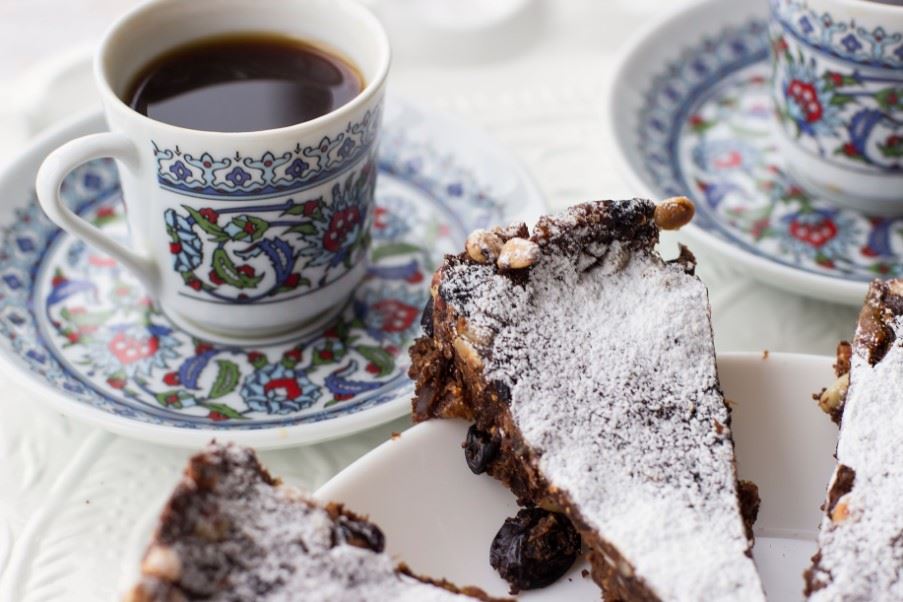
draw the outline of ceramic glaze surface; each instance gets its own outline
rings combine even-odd
[[[805,187],[789,173],[777,143],[771,100],[767,22],[756,19],[724,29],[695,43],[648,85],[639,123],[638,148],[649,182],[662,195],[686,194],[699,201],[695,226],[749,254],[809,273],[840,279],[865,282],[875,278],[903,275],[903,219],[872,217],[854,209],[842,209]]]
[[[466,133],[449,134],[445,147],[433,141],[448,125],[401,103],[394,109],[373,169],[379,171],[366,276],[335,319],[302,337],[266,345],[231,345],[212,342],[184,331],[165,317],[135,277],[114,259],[61,230],[46,218],[33,198],[19,198],[14,220],[7,223],[0,248],[0,325],[3,351],[31,378],[67,400],[134,423],[193,430],[252,431],[326,422],[395,403],[395,416],[407,410],[407,402],[396,403],[409,393],[407,346],[419,330],[419,318],[428,295],[429,276],[444,254],[458,251],[470,229],[508,221],[523,211],[538,212],[539,199],[528,185],[517,199],[504,196],[512,182],[523,183],[519,172],[505,171],[506,163],[485,146],[484,158],[494,175],[488,177],[459,150],[473,143]],[[127,231],[117,170],[111,160],[98,160],[75,169],[65,181],[60,195],[70,208],[114,239],[127,240]],[[213,280],[215,269],[195,264],[194,244],[215,245],[210,239],[220,231],[227,237],[242,213],[204,208],[197,212],[173,213],[173,261],[189,273]],[[297,234],[326,241],[335,217],[319,198],[279,206],[277,221],[288,221],[300,217],[323,228]],[[242,277],[254,278],[243,270],[255,257],[235,266]],[[267,248],[258,257],[271,261]]]

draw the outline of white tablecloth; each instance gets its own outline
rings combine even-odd
[[[533,3],[534,18],[518,24],[519,31],[478,48],[491,60],[475,60],[473,51],[456,53],[453,45],[426,52],[423,38],[403,18],[411,0],[386,0],[377,7],[388,24],[397,54],[390,84],[394,93],[454,114],[487,129],[527,165],[554,209],[582,200],[634,196],[610,165],[614,145],[604,121],[604,94],[615,55],[628,35],[650,17],[658,4],[649,0],[570,0]],[[121,562],[140,541],[133,520],[136,512],[153,514],[177,475],[188,452],[141,443],[106,434],[56,414],[14,388],[5,385],[0,401],[0,591],[14,600],[109,600],[117,589]],[[0,161],[12,158],[32,135],[71,114],[94,107],[96,102],[81,55],[65,51],[70,44],[90,44],[123,3],[100,0],[74,3],[51,0],[15,0],[0,6],[0,72],[18,76],[0,80]],[[794,296],[753,280],[718,258],[697,250],[700,277],[709,285],[717,350],[763,350],[831,354],[837,341],[852,334],[856,309]],[[407,418],[327,444],[263,454],[274,473],[312,489],[390,435],[410,426]],[[34,61],[50,50],[64,53],[39,66]],[[54,74],[54,87],[47,89],[48,74]]]

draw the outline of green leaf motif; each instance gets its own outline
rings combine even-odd
[[[204,404],[204,406],[211,411],[217,412],[231,419],[246,419],[246,417],[230,406],[224,404],[212,403]]]
[[[217,360],[218,370],[216,377],[208,395],[209,399],[216,399],[224,396],[232,392],[238,385],[240,375],[240,371],[237,365],[233,362],[226,360]]]
[[[392,373],[395,367],[395,361],[393,356],[383,348],[375,346],[370,346],[360,345],[355,347],[355,350],[379,369],[378,376],[384,376]]]
[[[240,240],[257,241],[262,237],[269,227],[268,222],[258,217],[247,215],[242,215],[232,219],[231,223],[239,230],[232,236],[232,240]]]
[[[903,87],[899,88],[890,87],[876,93],[875,97],[879,104],[885,109],[894,110],[899,108],[903,109]]]
[[[193,208],[192,207],[183,205],[183,207],[192,217],[197,225],[205,232],[211,236],[213,241],[218,242],[229,240],[229,237],[222,228],[210,221]]]
[[[317,229],[312,223],[308,222],[303,222],[294,226],[287,231],[290,233],[295,233],[300,234],[303,236],[317,235]]]
[[[215,273],[225,282],[239,289],[254,288],[259,284],[264,275],[249,276],[239,271],[232,260],[224,249],[218,248],[213,252],[212,263]]]
[[[833,106],[844,106],[848,103],[853,101],[854,97],[848,95],[840,94],[835,94],[831,99],[830,104]]]
[[[191,398],[191,395],[185,391],[177,390],[170,390],[161,392],[155,394],[155,398],[160,405],[168,408],[179,409],[183,408],[182,400]]]
[[[407,254],[422,252],[422,248],[412,244],[403,242],[396,242],[383,245],[374,248],[371,256],[374,263],[384,258]]]

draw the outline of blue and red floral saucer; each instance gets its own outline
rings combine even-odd
[[[116,262],[60,230],[45,217],[35,201],[32,184],[37,166],[48,151],[72,138],[104,129],[100,115],[80,120],[41,138],[0,177],[2,237],[0,244],[0,361],[12,376],[61,411],[119,433],[166,444],[196,446],[216,436],[263,448],[309,443],[348,434],[403,415],[410,409],[407,348],[419,331],[419,317],[427,298],[430,274],[446,252],[458,252],[469,230],[491,224],[536,219],[544,207],[539,192],[517,163],[482,133],[396,101],[387,108],[379,156],[379,174],[369,272],[337,319],[305,338],[263,346],[229,346],[195,338],[162,316],[134,278]],[[102,229],[126,237],[117,171],[112,162],[101,159],[76,169],[62,187],[68,205]]]
[[[855,210],[841,209],[807,190],[789,174],[776,145],[777,122],[770,98],[771,63],[769,58],[768,3],[727,0],[703,0],[667,17],[650,27],[624,55],[613,84],[610,120],[625,170],[634,186],[655,196],[685,194],[697,200],[698,214],[687,234],[767,282],[796,293],[844,303],[861,304],[870,279],[903,276],[903,218],[875,218]],[[811,102],[829,101],[815,98]]]

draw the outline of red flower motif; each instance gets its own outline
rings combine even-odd
[[[861,254],[867,257],[874,257],[878,256],[878,252],[868,245],[864,245],[860,250]]]
[[[333,338],[338,338],[339,335],[337,329],[333,327],[327,329],[323,334],[324,337]]]
[[[145,338],[136,338],[121,332],[115,335],[109,342],[107,346],[109,351],[115,356],[120,363],[127,365],[151,357],[157,352],[159,345],[158,337],[152,336]]]
[[[285,397],[290,400],[293,400],[297,398],[301,395],[302,391],[296,380],[293,378],[280,378],[271,380],[265,384],[263,388],[266,393],[268,393],[276,389],[281,389]]]
[[[295,288],[299,285],[301,277],[299,273],[291,273],[286,279],[283,286],[290,288]]]
[[[813,84],[796,79],[793,79],[788,86],[788,95],[802,110],[805,118],[808,123],[813,123],[821,120],[824,114],[824,109],[818,97],[817,90]]]
[[[246,264],[241,265],[236,268],[239,272],[248,277],[254,277],[256,274],[256,272],[252,265]]]
[[[213,349],[213,346],[207,343],[198,343],[195,348],[195,355],[201,355],[210,351]]]
[[[215,270],[211,270],[208,274],[209,280],[214,284],[218,286],[224,284],[225,281],[219,276]]]
[[[243,228],[244,232],[250,235],[253,235],[256,230],[256,228],[254,224],[249,220],[247,220]]]
[[[88,260],[89,264],[96,267],[112,267],[116,266],[116,262],[113,258],[96,255],[89,255]]]
[[[124,379],[117,377],[111,377],[106,380],[108,385],[112,388],[119,390],[123,389],[127,383]]]
[[[111,207],[103,207],[98,210],[96,214],[97,218],[107,218],[115,216],[115,210]]]
[[[219,215],[216,211],[210,208],[201,208],[198,213],[208,221],[215,224],[218,221]]]
[[[252,351],[247,354],[247,359],[250,364],[255,364],[262,359],[264,359],[264,355],[260,352]]]
[[[699,114],[695,114],[690,117],[689,122],[692,127],[696,128],[701,126],[706,122]]]
[[[57,287],[67,282],[66,278],[60,275],[56,275],[51,279],[51,284],[53,287]]]
[[[354,397],[354,394],[335,394],[334,397],[336,401],[345,401],[350,399]]]
[[[217,422],[220,421],[228,420],[228,416],[220,412],[216,411],[211,411],[208,415],[209,419]]]
[[[387,225],[385,217],[389,212],[383,207],[376,206],[374,209],[373,227],[379,229],[384,229]]]
[[[182,247],[181,243],[177,242],[171,242],[169,246],[170,252],[172,254],[177,254],[181,252],[182,251]]]
[[[373,304],[372,309],[378,313],[382,319],[382,324],[381,329],[387,332],[393,333],[402,332],[409,328],[419,316],[420,311],[416,308],[394,299],[386,299]]]
[[[820,248],[835,237],[838,231],[835,223],[830,219],[824,218],[816,223],[806,223],[795,220],[790,223],[789,230],[791,236],[808,244],[816,248]]]
[[[406,277],[406,282],[413,284],[419,283],[419,282],[423,281],[424,277],[421,271],[417,271],[411,275],[407,278]]]
[[[855,145],[849,142],[843,145],[842,150],[843,154],[849,157],[855,157],[859,156],[859,152]]]
[[[359,209],[355,207],[351,207],[337,211],[333,215],[330,221],[329,227],[324,235],[323,242],[324,248],[330,252],[335,253],[341,249],[349,232],[360,222],[361,218]]]
[[[325,361],[329,361],[333,360],[335,356],[333,351],[329,349],[324,349],[318,352],[318,356],[321,360]]]
[[[380,372],[380,368],[375,363],[371,362],[367,364],[366,368],[365,368],[367,372],[373,374],[377,374]]]
[[[303,215],[309,217],[315,213],[319,206],[319,200],[309,200],[304,202],[302,206],[302,211]]]
[[[173,371],[174,372],[169,372],[164,375],[163,380],[164,383],[170,386],[176,386],[180,384],[180,378],[178,373]]]
[[[197,291],[201,290],[202,286],[203,286],[202,283],[199,279],[195,278],[191,280],[190,280],[188,284],[193,290]]]
[[[829,72],[827,75],[834,86],[839,86],[843,85],[844,81],[843,77],[840,73],[834,72]]]
[[[788,50],[789,46],[783,36],[782,36],[773,41],[773,47],[776,54],[781,54]]]
[[[302,352],[298,349],[292,349],[284,352],[283,357],[292,360],[296,362],[300,361],[302,358]]]
[[[76,332],[72,331],[74,332],[69,332],[66,336],[70,343],[78,343],[80,339],[80,334]]]

